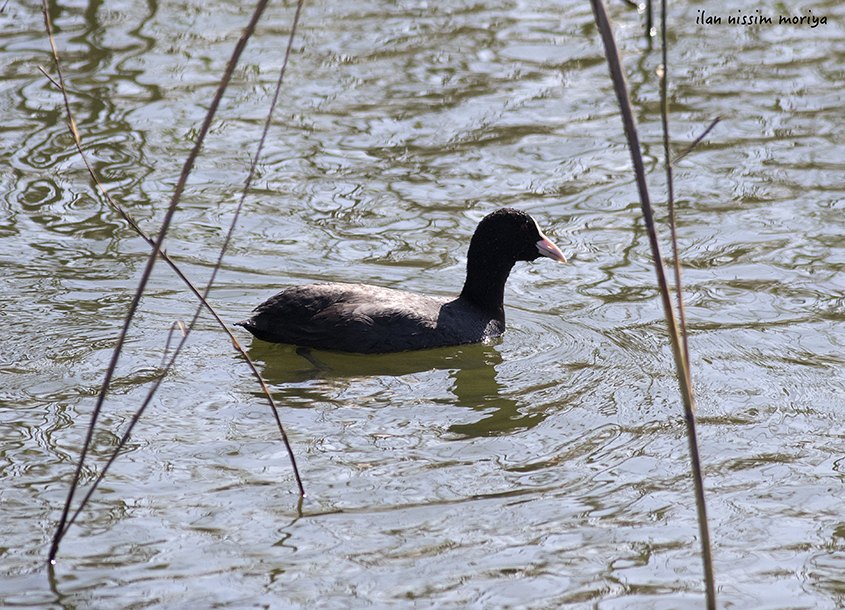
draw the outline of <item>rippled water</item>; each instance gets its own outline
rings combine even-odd
[[[66,129],[60,96],[37,68],[53,73],[39,3],[9,0],[2,15],[0,262],[3,320],[0,449],[0,602],[7,607],[48,608],[413,608],[701,608],[704,604],[697,526],[681,405],[626,145],[588,3],[312,2],[305,8],[279,110],[256,179],[211,300],[230,323],[284,286],[307,280],[361,281],[439,295],[454,294],[462,284],[465,247],[478,219],[497,206],[512,205],[530,211],[571,260],[565,267],[544,260],[515,267],[506,295],[509,332],[497,343],[390,356],[318,355],[325,366],[316,367],[287,346],[262,344],[237,331],[273,388],[310,497],[300,513],[288,459],[257,385],[212,321],[204,319],[102,487],[64,540],[54,574],[46,570],[47,552],[111,351],[145,263],[147,249],[92,187]],[[723,120],[701,146],[676,167],[679,226],[694,376],[720,606],[728,608],[837,608],[845,604],[844,424],[845,176],[845,6],[829,0],[801,8],[827,24],[729,26],[733,14],[800,14],[780,3],[734,4],[718,0],[705,6],[723,24],[695,24],[702,3],[673,5],[670,15],[672,131],[680,152],[718,115]],[[222,72],[251,10],[234,3],[76,3],[50,6],[71,102],[86,150],[110,192],[148,230],[155,233]],[[167,249],[198,284],[207,279],[234,210],[277,78],[294,11],[290,5],[270,7],[236,74],[169,233]],[[162,264],[146,292],[117,372],[85,478],[89,482],[159,371],[169,328],[192,313],[193,299]],[[655,73],[660,57],[644,43],[642,16],[619,2],[609,6],[629,77],[655,201],[665,198]]]

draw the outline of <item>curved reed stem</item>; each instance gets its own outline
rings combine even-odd
[[[290,444],[271,394],[259,372],[233,334],[207,301],[207,297],[229,242],[251,181],[261,148],[255,156],[238,210],[228,232],[212,275],[202,294],[196,288],[161,247],[187,180],[236,65],[268,2],[260,0],[229,61],[194,146],[185,163],[158,235],[155,240],[144,233],[132,217],[112,198],[96,175],[82,148],[81,139],[72,114],[46,4],[46,0],[42,0],[45,23],[59,80],[48,77],[61,91],[69,124],[76,146],[88,171],[111,207],[153,248],[118,339],[97,400],[77,467],[49,553],[50,564],[54,564],[60,541],[85,505],[130,437],[131,432],[175,360],[196,322],[203,308],[209,312],[228,335],[233,345],[245,360],[258,380],[269,402],[290,458],[301,497],[306,496]],[[155,261],[158,257],[162,258],[200,301],[197,311],[161,375],[150,390],[143,404],[134,415],[116,448],[72,517],[68,519],[70,508],[93,437],[93,433],[107,393],[130,325],[152,271]],[[303,2],[299,1],[273,105],[273,109],[276,104]],[[261,142],[262,146],[267,132],[266,127]]]

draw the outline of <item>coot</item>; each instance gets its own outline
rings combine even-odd
[[[251,318],[237,323],[261,340],[321,349],[360,353],[385,353],[424,349],[480,342],[500,335],[505,331],[504,286],[515,261],[533,261],[542,255],[564,263],[565,256],[542,232],[530,214],[514,209],[503,208],[488,215],[480,222],[472,238],[468,252],[466,281],[459,298],[431,297],[369,285],[333,283],[299,285],[285,290],[258,306]]]

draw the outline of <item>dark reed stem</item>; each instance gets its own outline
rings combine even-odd
[[[676,156],[672,163],[675,164],[689,154],[709,133],[720,121],[722,117],[718,117],[711,122],[711,123],[704,131],[704,132],[695,139],[683,152]]]
[[[662,63],[660,72],[661,116],[668,195],[669,220],[673,253],[675,287],[678,306],[679,324],[684,357],[687,364],[687,384],[691,385],[691,376],[687,328],[682,290],[680,263],[676,230],[674,196],[673,169],[670,148],[668,90],[667,0],[661,0],[661,59]],[[709,610],[716,610],[715,580],[704,489],[693,404],[686,411],[687,434],[689,445],[695,490],[701,542],[707,604]],[[690,150],[709,132],[719,119],[716,119],[700,138],[693,142]]]
[[[610,23],[602,0],[590,0],[605,50],[609,69],[620,108],[625,133],[631,154],[644,218],[652,251],[655,269],[679,380],[680,389],[684,405],[690,448],[692,470],[695,488],[702,547],[705,560],[705,574],[708,609],[716,610],[715,592],[710,557],[710,540],[704,499],[703,482],[695,425],[695,400],[690,380],[689,365],[680,337],[658,242],[651,203],[645,178],[645,173],[634,116],[630,101],[627,85]],[[665,14],[664,10],[664,33],[665,29]]]
[[[209,311],[229,336],[235,347],[245,359],[257,378],[270,403],[290,457],[301,496],[305,494],[292,451],[270,392],[257,369],[224,322],[208,303],[206,297],[211,286],[210,281],[203,296],[160,247],[161,246],[190,172],[239,58],[267,5],[267,0],[260,0],[247,27],[244,31],[228,64],[206,117],[194,147],[184,165],[181,175],[158,236],[155,242],[143,232],[131,216],[113,201],[94,173],[81,147],[81,142],[69,104],[45,0],[43,0],[43,13],[59,80],[57,84],[62,93],[71,132],[85,165],[109,203],[153,248],[116,345],[92,418],[70,490],[54,537],[49,556],[50,562],[54,563],[59,544],[70,524],[67,519],[73,497],[79,482],[84,461],[90,446],[97,419],[101,410],[130,324],[150,275],[157,256],[161,256],[201,301],[199,312],[203,306]],[[129,437],[129,433],[152,397],[152,392],[135,415],[119,445],[71,521],[76,517]],[[151,392],[155,390],[166,372],[166,369]],[[179,351],[177,347],[169,367]]]
[[[249,174],[238,205],[211,276],[201,297],[201,302],[196,311],[182,338],[158,379],[154,383],[142,405],[133,416],[118,444],[65,527],[65,532],[82,511],[105,476],[108,470],[130,438],[132,430],[151,401],[155,393],[174,363],[198,319],[208,295],[229,243],[250,187],[251,183],[272,118],[280,93],[284,75],[302,7],[303,0],[300,0],[297,7],[285,57],[260,143],[251,165]],[[270,401],[275,418],[291,460],[301,499],[306,496],[288,438],[273,400],[259,373],[259,379]]]
[[[675,288],[678,305],[679,330],[681,335],[684,357],[689,367],[689,352],[684,303],[683,299],[676,227],[674,197],[673,167],[670,152],[670,139],[668,119],[668,74],[666,28],[666,0],[661,0],[661,51],[662,63],[658,71],[660,87],[661,103],[661,121],[663,136],[664,159],[667,182],[667,194],[670,237],[672,245]]]

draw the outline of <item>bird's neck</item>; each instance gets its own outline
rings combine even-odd
[[[460,296],[500,321],[504,322],[504,309],[503,305],[505,284],[514,262],[510,262],[497,266],[490,266],[488,260],[474,263],[468,261],[466,281]]]

